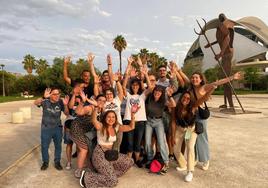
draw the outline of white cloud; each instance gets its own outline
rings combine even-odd
[[[174,47],[187,47],[192,45],[192,42],[177,42],[170,44]]]
[[[94,10],[96,12],[105,17],[110,17],[112,14],[102,10],[101,11],[99,7],[95,7]]]
[[[144,42],[150,42],[150,39],[146,37],[138,38],[134,37],[133,40],[135,42],[141,41]]]
[[[170,16],[171,20],[175,25],[184,26],[184,18],[183,17],[175,16],[171,16],[171,18]]]
[[[156,43],[160,43],[160,41],[158,40],[154,40],[151,42]]]
[[[16,0],[11,1],[0,1],[0,15],[8,15],[12,14],[20,18],[32,18],[42,16],[56,16],[65,15],[73,17],[82,17],[93,12],[100,14],[101,16],[108,17],[112,15],[105,11],[100,9],[100,2],[95,0],[82,1],[82,0],[71,1],[67,0],[30,0],[26,1]]]

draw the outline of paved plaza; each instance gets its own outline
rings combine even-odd
[[[262,113],[251,113],[234,115],[219,113],[217,108],[223,101],[222,96],[213,96],[208,105],[212,111],[212,115],[208,121],[208,132],[209,136],[211,160],[209,171],[203,171],[197,166],[194,173],[194,178],[191,183],[187,183],[183,180],[185,173],[175,171],[176,163],[171,161],[171,167],[166,175],[161,175],[149,174],[147,170],[138,168],[134,166],[122,177],[119,180],[118,188],[147,188],[204,187],[211,187],[215,188],[220,187],[248,187],[257,188],[259,187],[268,188],[268,95],[244,95],[239,97],[246,111],[256,112],[257,111]],[[41,188],[79,187],[79,180],[75,178],[73,174],[74,170],[69,170],[57,171],[51,162],[47,171],[40,171],[41,158],[39,144],[41,113],[42,110],[32,105],[33,101],[19,101],[0,104],[0,171],[1,175],[0,180],[0,188],[28,187]],[[31,107],[32,111],[32,118],[26,121],[22,124],[10,124],[10,113],[18,110],[19,107]],[[62,154],[62,165],[66,164],[65,150]],[[53,144],[52,142],[50,154],[53,159]],[[239,105],[235,102],[237,109]]]

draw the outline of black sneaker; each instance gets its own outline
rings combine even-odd
[[[136,165],[140,168],[144,167],[143,166],[142,161],[141,160],[137,160],[136,163]]]
[[[43,162],[42,167],[41,165],[41,170],[46,170],[48,167],[48,162]]]
[[[77,150],[73,155],[72,153],[72,158],[76,158],[78,154],[77,155]]]
[[[55,164],[55,168],[58,170],[62,170],[63,168],[60,163],[61,162],[56,162]]]

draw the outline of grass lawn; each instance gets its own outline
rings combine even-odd
[[[6,97],[0,96],[0,103],[9,102],[13,101],[28,100],[33,100],[39,98],[37,97],[39,96],[30,98],[26,98],[19,96],[4,96]]]

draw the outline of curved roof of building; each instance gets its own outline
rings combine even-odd
[[[256,17],[251,17],[251,16],[249,17],[245,17],[235,21],[228,19],[233,22],[234,22],[235,26],[241,26],[248,30],[254,34],[263,42],[265,46],[268,46],[268,27],[263,21]],[[206,26],[206,30],[217,28],[219,21],[218,19],[214,19],[210,21],[209,21]],[[199,47],[199,36],[192,45],[188,52],[186,56],[186,58],[194,51],[198,49]],[[205,29],[204,27],[203,29]]]

